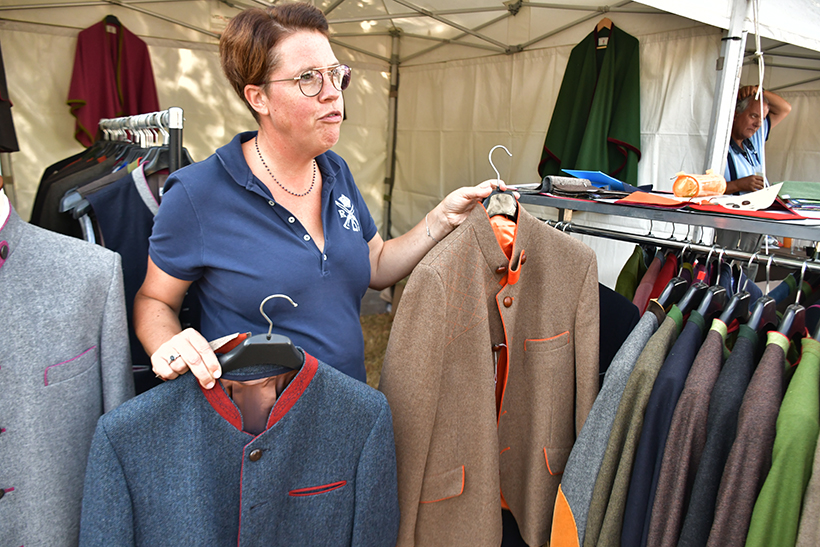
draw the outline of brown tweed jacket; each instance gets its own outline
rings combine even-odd
[[[512,258],[508,260],[497,241],[484,207],[476,207],[470,217],[422,260],[408,281],[394,322],[380,383],[392,410],[396,443],[401,521],[398,545],[499,546],[502,534],[501,491],[528,545],[542,545],[548,542],[555,497],[566,460],[596,396],[598,385],[598,301],[597,266],[594,253],[585,245],[535,219],[520,206]],[[496,410],[496,389],[493,345],[505,344],[509,366],[499,414]]]

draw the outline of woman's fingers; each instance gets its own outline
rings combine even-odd
[[[208,343],[200,333],[193,329],[186,329],[163,344],[151,357],[152,367],[156,375],[164,380],[172,379],[190,370],[197,378],[200,384],[208,390],[215,385],[215,380],[221,376],[221,368],[215,354]]]

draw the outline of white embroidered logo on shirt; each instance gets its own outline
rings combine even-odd
[[[344,219],[344,228],[349,230],[351,229],[356,232],[360,231],[360,227],[359,222],[355,214],[353,205],[349,198],[343,194],[335,202],[338,208],[338,212],[341,218]]]

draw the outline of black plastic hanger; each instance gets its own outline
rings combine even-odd
[[[104,19],[105,24],[110,25],[114,25],[118,27],[121,27],[121,23],[116,16],[112,15],[107,15]]]
[[[800,303],[800,299],[802,295],[802,287],[807,264],[805,261],[802,267],[798,289],[794,303],[788,306],[784,312],[777,330],[791,340],[798,335],[802,337],[805,331],[806,325],[806,310]]]
[[[666,312],[670,310],[673,304],[676,304],[686,292],[688,287],[688,284],[686,280],[680,277],[674,277],[669,281],[657,300],[658,304],[662,306]]]
[[[260,306],[260,311],[269,323],[270,327],[267,334],[260,334],[249,337],[236,347],[226,354],[218,356],[223,372],[228,372],[245,367],[263,364],[280,366],[286,369],[297,370],[301,368],[304,360],[303,355],[292,343],[290,339],[281,335],[272,334],[273,323],[265,313],[263,308],[265,303],[272,298],[286,298],[294,307],[298,305],[285,295],[270,295],[263,300]],[[273,374],[280,374],[284,371]]]
[[[769,324],[773,327],[778,324],[777,309],[777,303],[772,297],[765,295],[757,299],[754,303],[749,313],[749,318],[747,322],[747,326],[756,331],[761,333]]]
[[[697,309],[698,313],[708,321],[712,319],[724,309],[728,299],[726,288],[718,285],[709,287],[703,296]]]
[[[677,305],[683,315],[687,314],[700,304],[709,288],[707,284],[699,280],[692,283],[679,301]]]
[[[806,310],[801,304],[791,304],[786,308],[784,312],[777,330],[788,338],[791,339],[798,335],[802,336],[805,331],[806,325],[805,321],[806,317]]]
[[[719,318],[722,322],[728,326],[733,320],[737,319],[744,323],[748,317],[749,313],[750,293],[743,291],[733,295],[727,304]]]

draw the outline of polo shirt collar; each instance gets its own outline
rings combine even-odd
[[[752,139],[747,138],[742,141],[743,149],[732,139],[730,139],[730,145],[733,151],[739,154],[744,154],[744,149],[753,153],[756,152],[754,145],[751,140]]]
[[[270,192],[253,174],[242,153],[242,144],[256,137],[259,131],[249,131],[237,134],[229,143],[217,149],[216,155],[228,174],[237,184],[250,191],[263,192],[267,197]],[[323,153],[315,158],[318,167],[322,175],[323,195],[331,190],[334,185],[341,166],[338,161],[327,153]]]

